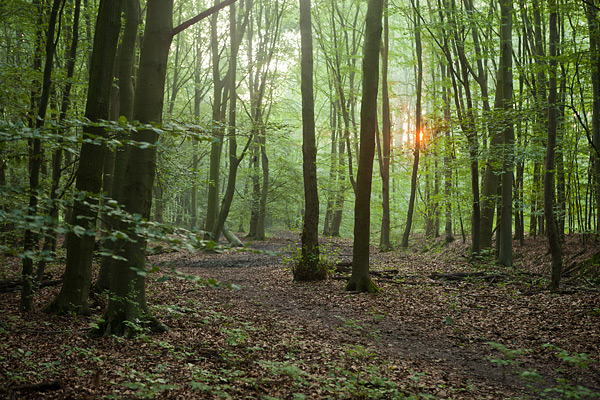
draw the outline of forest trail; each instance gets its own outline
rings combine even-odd
[[[372,248],[372,268],[375,272],[374,280],[383,288],[382,294],[372,295],[344,292],[352,251],[351,240],[325,239],[326,254],[346,268],[342,273],[336,272],[325,282],[309,283],[293,283],[285,258],[289,260],[298,245],[297,235],[282,231],[269,241],[251,243],[250,248],[268,253],[232,252],[225,254],[181,254],[169,261],[180,271],[239,286],[239,290],[214,290],[198,293],[204,301],[222,304],[239,316],[272,326],[264,334],[278,337],[280,342],[294,338],[314,343],[315,348],[327,348],[342,352],[352,348],[375,357],[382,368],[390,368],[415,386],[414,390],[424,389],[439,398],[509,398],[533,395],[526,387],[532,383],[517,377],[515,371],[535,369],[548,383],[559,377],[555,372],[562,364],[550,351],[543,352],[539,347],[546,343],[575,345],[576,352],[587,352],[597,359],[598,316],[592,325],[584,318],[577,321],[572,318],[598,306],[598,293],[588,295],[583,292],[556,297],[539,287],[540,276],[535,272],[507,275],[506,281],[497,282],[474,279],[461,282],[441,282],[432,278],[434,272],[472,271],[474,267],[459,255],[463,244],[449,244],[450,251],[435,247],[428,252],[381,252]],[[488,342],[501,343],[518,352],[538,346],[511,360],[494,350]],[[589,385],[600,391],[599,370],[597,365],[579,377]],[[486,274],[479,270],[474,275],[500,276],[496,270]],[[549,385],[538,382],[532,385],[541,391]],[[529,254],[531,261],[546,255]],[[555,307],[557,316],[544,312]],[[509,365],[499,367],[500,360],[505,360]]]
[[[60,290],[57,286],[43,287],[35,300],[35,313],[18,313],[18,292],[0,293],[0,389],[0,398],[98,399],[103,398],[230,399],[509,399],[571,396],[593,399],[591,392],[600,392],[600,356],[597,348],[600,329],[600,293],[597,287],[566,276],[563,293],[546,291],[548,258],[541,241],[528,240],[523,248],[516,246],[517,270],[503,271],[485,259],[472,264],[465,256],[468,246],[459,241],[447,245],[419,240],[407,251],[380,252],[373,246],[371,263],[373,278],[382,290],[378,295],[345,292],[351,258],[351,240],[322,238],[323,251],[339,266],[325,282],[295,283],[286,261],[293,257],[299,241],[295,233],[280,232],[265,241],[250,243],[245,251],[227,250],[220,252],[170,252],[149,256],[149,264],[160,267],[148,277],[148,300],[151,312],[171,329],[164,334],[152,334],[141,326],[137,337],[126,339],[114,337],[90,339],[86,332],[99,321],[106,299],[95,296],[91,316],[53,316],[38,311]],[[589,245],[583,253],[576,238],[568,238],[565,259],[574,264],[598,250]],[[61,278],[60,263],[49,269],[53,279]],[[530,382],[518,376],[522,372],[544,379]],[[15,258],[15,275],[20,265]]]

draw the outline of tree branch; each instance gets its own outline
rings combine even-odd
[[[174,28],[171,35],[173,37],[189,27],[220,10],[225,7],[232,4],[237,0],[226,0],[204,11],[192,18],[182,23],[178,26]]]

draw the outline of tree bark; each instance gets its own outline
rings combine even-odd
[[[75,199],[71,221],[72,226],[81,228],[81,233],[72,232],[67,235],[67,257],[62,289],[52,303],[46,308],[47,312],[63,313],[68,312],[89,313],[87,302],[91,284],[92,256],[95,239],[95,225],[97,213],[89,204],[97,204],[97,197],[101,189],[105,146],[90,141],[82,143],[79,166],[76,175],[76,190],[87,195]],[[90,66],[88,93],[85,117],[93,122],[109,118],[111,88],[113,83],[113,68],[117,47],[121,18],[121,0],[100,0]],[[107,137],[103,127],[87,126],[84,130],[84,136],[91,139]]]
[[[558,110],[556,69],[557,71],[557,47],[558,43],[557,24],[557,17],[558,11],[556,0],[549,0],[548,5],[550,13],[549,20],[549,54],[550,58],[549,69],[548,114],[546,160],[544,175],[544,212],[552,261],[551,280],[551,288],[555,290],[559,288],[562,271],[562,250],[558,233],[556,219],[554,213],[554,197],[555,185],[554,178],[556,138],[557,134],[557,118]]]
[[[167,59],[171,42],[173,0],[149,0],[147,6],[147,19],[141,51],[138,78],[139,83],[136,89],[134,107],[134,119],[142,123],[161,123],[164,98],[164,89]],[[96,334],[107,335],[130,335],[135,333],[135,327],[141,317],[148,319],[148,309],[145,296],[145,256],[146,240],[142,235],[136,234],[126,222],[122,222],[121,230],[128,232],[132,240],[122,242],[122,255],[126,260],[116,262],[111,281],[109,301],[101,324]],[[152,201],[152,194],[156,165],[156,149],[154,145],[158,139],[158,133],[152,129],[141,129],[132,133],[132,141],[146,146],[130,145],[123,190],[123,204],[126,211],[132,214],[138,214],[145,220],[149,219]],[[156,330],[165,329],[156,320],[149,318],[150,326]]]
[[[51,11],[48,26],[46,41],[46,56],[43,75],[42,91],[39,102],[39,107],[35,126],[38,131],[44,126],[46,114],[50,96],[52,67],[54,55],[56,47],[55,37],[55,29],[57,21],[58,12],[61,4],[61,0],[54,0]],[[33,256],[27,253],[33,253],[38,251],[38,243],[37,234],[30,228],[25,230],[24,239],[24,249],[23,253],[27,255],[23,260],[22,267],[22,272],[23,284],[21,292],[20,304],[19,309],[25,311],[31,311],[32,305],[33,287],[35,279],[33,268]],[[36,215],[38,211],[38,189],[40,178],[40,171],[42,164],[43,156],[43,152],[40,138],[29,139],[29,189],[30,193],[29,198],[28,216],[32,217]]]
[[[213,14],[211,21],[211,42],[213,83],[214,87],[213,92],[212,123],[213,127],[212,132],[214,138],[211,144],[209,172],[209,181],[207,207],[205,223],[205,230],[207,233],[204,238],[210,239],[210,235],[213,230],[218,214],[219,186],[221,158],[222,148],[224,137],[223,117],[222,108],[224,97],[223,91],[224,87],[224,82],[220,75],[220,55],[218,43],[218,37],[217,14]]]
[[[125,24],[118,54],[118,73],[117,73],[119,92],[118,117],[123,116],[129,122],[133,121],[134,91],[133,77],[135,52],[140,16],[140,7],[139,0],[124,0],[122,5],[125,13]],[[124,145],[115,148],[115,155],[112,184],[110,191],[110,197],[120,204],[122,200],[122,187],[126,171],[126,165],[128,157],[128,147]],[[110,256],[103,256],[98,276],[94,289],[97,292],[108,290],[110,286],[111,274],[116,260]],[[113,253],[116,249],[114,241],[108,239],[103,242],[103,247],[108,251]],[[115,219],[109,219],[109,229],[116,227],[119,221]]]
[[[598,17],[598,1],[594,0],[586,5],[588,18],[591,66],[591,78],[593,98],[592,109],[592,132],[591,155],[595,177],[594,182],[596,210],[596,225],[594,229],[596,232],[596,237],[600,237],[600,23]]]
[[[402,248],[408,248],[410,233],[412,225],[417,188],[418,168],[420,155],[421,137],[421,118],[422,78],[422,50],[420,30],[420,22],[418,12],[419,2],[417,1],[416,6],[413,2],[414,13],[415,43],[417,60],[416,79],[416,108],[415,113],[416,117],[415,136],[415,144],[413,166],[411,180],[411,189],[408,208],[406,226],[403,234],[402,243]]]
[[[359,161],[356,184],[354,234],[352,274],[345,289],[350,291],[375,292],[380,291],[369,276],[370,213],[370,202],[375,144],[375,136],[377,128],[377,101],[379,70],[379,62],[382,28],[383,0],[369,0],[366,18],[366,33],[363,51],[363,90],[361,106],[360,143]]]
[[[237,97],[236,92],[237,58],[239,48],[245,27],[248,21],[248,15],[252,1],[249,1],[248,8],[244,22],[238,30],[236,23],[236,8],[234,3],[230,7],[230,32],[231,52],[229,78],[229,91],[230,95],[229,102],[229,129],[228,133],[229,147],[229,169],[226,189],[221,204],[220,210],[212,232],[212,236],[213,240],[218,241],[221,231],[225,232],[225,223],[227,219],[234,196],[238,168],[248,147],[249,143],[238,158],[237,154],[236,121]],[[233,245],[239,245],[239,240],[232,242],[233,238],[230,234],[225,236]]]
[[[389,174],[390,168],[391,123],[390,112],[390,105],[388,87],[388,68],[389,46],[389,21],[388,12],[386,12],[384,18],[384,36],[383,45],[381,50],[382,60],[382,150],[382,154],[380,166],[381,170],[380,173],[382,181],[382,219],[381,224],[380,247],[384,250],[390,250],[392,246],[390,240],[390,178]],[[386,1],[384,6],[387,11],[388,2]]]
[[[140,320],[154,331],[163,331],[167,328],[150,315],[146,302],[145,286],[146,264],[145,252],[146,248],[146,239],[132,230],[124,221],[120,229],[129,232],[131,240],[122,242],[124,261],[120,261],[116,264],[111,281],[111,295],[103,319],[103,323],[95,330],[94,335],[128,335],[135,334]],[[149,0],[147,4],[147,21],[140,56],[140,62],[134,106],[134,118],[141,123],[161,124],[162,118],[166,70],[170,45],[172,41],[172,22],[173,0]],[[156,158],[158,134],[155,129],[140,129],[132,134],[132,140],[144,146],[131,145],[123,187],[123,206],[129,213],[141,215],[143,221],[149,219],[152,203],[152,195],[156,166]]]
[[[500,264],[511,268],[513,264],[512,247],[512,193],[513,183],[514,129],[512,121],[512,102],[513,90],[512,67],[512,0],[501,0],[501,57],[499,70],[499,75],[502,75],[502,109],[505,116],[505,120],[503,132],[503,160],[501,196],[500,235],[499,253],[498,258]]]
[[[311,14],[311,0],[300,0],[301,59],[301,84],[302,106],[303,142],[303,172],[305,211],[301,239],[301,258],[293,270],[294,280],[301,281],[320,280],[326,278],[326,269],[320,262],[318,230],[319,218],[319,205],[317,181],[315,126],[313,82],[313,48]]]

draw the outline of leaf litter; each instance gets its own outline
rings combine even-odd
[[[289,232],[279,232],[270,239],[248,245],[259,252],[172,252],[149,256],[149,263],[160,267],[148,278],[148,297],[151,311],[171,329],[166,334],[154,335],[141,329],[138,337],[89,339],[85,334],[99,319],[106,300],[100,296],[93,299],[94,316],[52,316],[38,311],[55,296],[60,287],[43,287],[35,300],[35,311],[28,314],[18,313],[19,292],[0,293],[0,397],[12,399],[31,398],[58,398],[278,399],[349,399],[372,398],[495,399],[555,397],[595,398],[600,389],[600,290],[588,280],[575,275],[564,279],[563,291],[553,293],[546,289],[549,264],[546,241],[528,238],[524,246],[515,245],[515,268],[506,271],[486,258],[469,261],[467,245],[457,241],[449,244],[418,239],[408,251],[381,252],[372,247],[371,266],[374,281],[383,289],[379,295],[347,293],[343,289],[351,269],[351,240],[327,238],[321,240],[335,268],[326,282],[293,283],[287,260],[293,259],[298,236]],[[582,247],[577,237],[567,237],[565,257],[571,267],[598,252],[598,245]],[[4,259],[3,277],[18,277],[20,265],[16,259]],[[223,283],[223,287],[208,286],[182,277],[197,276]],[[61,264],[49,269],[54,278],[61,278]]]

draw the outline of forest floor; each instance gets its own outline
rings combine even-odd
[[[17,311],[19,292],[0,293],[0,399],[44,398],[275,399],[439,399],[596,398],[600,392],[600,287],[597,281],[572,275],[564,278],[561,292],[547,291],[549,260],[546,240],[528,238],[522,247],[515,241],[515,269],[504,269],[485,259],[469,260],[467,244],[417,240],[408,251],[381,252],[372,247],[371,266],[375,283],[383,290],[378,294],[349,293],[343,290],[350,271],[352,241],[341,239],[321,239],[326,254],[338,267],[325,282],[293,283],[289,260],[297,253],[298,237],[292,232],[278,232],[266,241],[250,243],[246,251],[229,250],[217,253],[175,252],[149,256],[149,263],[161,267],[148,277],[148,297],[151,311],[170,328],[167,333],[153,334],[141,329],[136,337],[90,339],[85,333],[100,320],[105,298],[94,298],[95,316],[56,316],[44,314],[39,310],[57,294],[58,286],[43,287],[35,300],[35,311],[26,315]],[[568,269],[599,250],[598,244],[583,246],[575,235],[565,245],[565,264]],[[3,259],[0,280],[19,275],[19,260]],[[192,278],[213,279],[222,284],[203,285]],[[60,278],[62,265],[52,267],[53,280]]]

